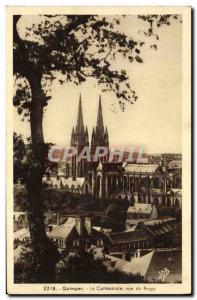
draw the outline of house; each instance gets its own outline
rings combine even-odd
[[[159,219],[143,221],[139,222],[129,229],[123,232],[111,233],[110,236],[112,243],[110,250],[112,252],[118,251],[124,254],[133,253],[138,249],[148,249],[163,248],[171,246],[173,242],[175,234],[175,230],[176,226],[174,218],[170,218],[163,221]]]
[[[146,248],[146,249],[150,248],[154,248],[154,237],[148,230],[144,228],[145,229],[138,229],[116,233],[111,233],[110,237],[112,241],[112,245],[110,249],[110,253],[113,252],[118,252],[116,251],[122,252],[123,256],[130,252],[134,252],[139,248]]]
[[[28,223],[27,218],[27,213],[25,212],[14,212],[13,216],[14,226],[14,231],[16,231],[23,228],[26,228]]]
[[[104,253],[102,248],[100,248],[92,246],[89,251],[91,251],[96,259],[102,259],[104,264],[106,265],[108,270],[111,271],[117,270],[128,275],[139,274],[145,277],[151,261],[154,251],[152,251],[145,255],[140,257],[138,256],[134,257],[131,261],[127,261],[123,259],[121,259],[111,255],[105,254]]]
[[[127,219],[153,219],[158,217],[158,213],[155,204],[137,203],[135,203],[134,206],[130,206],[127,211]]]
[[[88,180],[84,177],[80,177],[72,178],[73,177],[66,178],[62,177],[64,178],[60,178],[61,182],[63,188],[71,192],[79,194],[91,194],[91,187]]]
[[[52,239],[57,245],[60,248],[64,248],[68,247],[72,245],[74,240],[79,238],[81,228],[80,227],[79,220],[78,222],[73,218],[68,218],[66,222],[60,225],[55,227],[52,231],[48,233],[48,237]]]
[[[70,192],[77,194],[91,194],[91,187],[88,180],[84,177],[80,177],[72,178],[73,177],[65,178],[67,177],[56,175],[58,176],[46,176],[46,174],[43,178],[43,183],[44,183],[48,186],[50,186],[54,188],[63,189]]]
[[[20,229],[14,232],[14,247],[20,245],[25,245],[29,243],[30,239],[30,233],[28,228],[24,228]]]
[[[108,246],[111,242],[109,236],[109,232],[105,229],[101,229],[97,227],[92,227],[92,219],[87,217],[83,218],[79,216],[78,217],[69,217],[63,224],[55,226],[52,231],[48,233],[48,237],[52,239],[57,245],[61,249],[66,249],[64,248],[70,249],[74,246],[80,246],[86,248],[93,244],[100,245]]]

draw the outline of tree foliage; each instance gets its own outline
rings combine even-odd
[[[19,258],[15,263],[14,267],[15,283],[50,283],[54,281],[54,276],[55,268],[56,264],[60,258],[60,255],[55,246],[50,242],[47,246],[40,251],[36,257],[35,254],[32,250],[31,246],[28,248],[22,248]],[[22,246],[17,246],[20,247]]]
[[[20,182],[22,184],[26,184],[30,167],[34,159],[33,155],[35,154],[33,152],[31,138],[23,139],[25,138],[21,135],[14,132],[13,135],[13,155],[14,175],[14,183]],[[45,171],[47,168],[51,168],[52,170],[56,167],[55,163],[51,163],[46,159],[45,160],[44,169]],[[47,158],[48,149],[52,143],[44,144],[42,156],[45,158]]]
[[[148,24],[148,28],[139,29],[139,33],[143,32],[143,41],[140,34],[139,39],[127,36],[121,31],[121,21],[127,16],[114,17],[110,16],[84,15],[42,15],[32,26],[24,28],[25,33],[22,39],[20,37],[20,26],[17,25],[22,17],[18,16],[14,16],[14,23],[16,27],[14,31],[14,73],[17,79],[17,85],[16,94],[14,98],[14,104],[17,108],[19,113],[27,116],[31,109],[31,88],[28,82],[30,73],[35,71],[41,82],[42,96],[42,106],[46,106],[50,97],[50,85],[59,72],[63,75],[59,81],[60,83],[71,82],[78,85],[84,82],[89,78],[94,78],[104,91],[110,91],[114,92],[123,111],[125,107],[125,102],[134,103],[137,99],[136,93],[132,88],[127,74],[124,69],[120,70],[114,68],[114,61],[122,56],[130,62],[134,62],[143,63],[143,56],[141,50],[145,43],[147,37],[152,39],[151,47],[156,49],[157,45],[152,41],[159,39],[159,34],[155,31],[153,27],[157,28],[163,25],[169,25],[173,20],[181,18],[176,15],[139,15],[138,17]],[[22,84],[21,78],[25,78]]]
[[[22,135],[18,135],[18,134],[14,132],[13,137],[13,153],[14,173],[14,183],[15,183],[19,181],[22,183],[26,182],[27,175],[28,169],[28,162],[31,158],[31,152],[29,144],[25,144],[24,140]]]
[[[106,217],[103,219],[102,224],[103,222],[103,227],[112,228],[113,231],[118,232],[123,231],[125,228],[126,214],[126,210],[125,210],[119,205],[115,203],[111,203],[106,210]]]

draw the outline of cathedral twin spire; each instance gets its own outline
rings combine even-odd
[[[102,112],[101,95],[99,98],[99,102],[98,111],[96,127],[94,128],[93,126],[92,138],[91,145],[92,149],[94,149],[98,146],[104,146],[108,147],[109,145],[108,139],[108,135],[107,126],[105,130],[104,129],[103,116]]]
[[[97,122],[96,128],[97,132],[99,129],[103,134],[104,129],[103,122],[102,107],[101,100],[101,96],[99,96],[99,105],[98,109]]]
[[[81,95],[80,93],[79,101],[78,114],[77,119],[77,123],[75,129],[74,126],[73,126],[71,138],[71,146],[82,146],[89,145],[89,138],[87,126],[86,125],[86,129],[84,126],[83,117],[82,106]]]
[[[87,125],[85,129],[84,125],[83,118],[82,106],[81,95],[80,93],[79,101],[78,114],[76,128],[73,127],[71,138],[71,145],[74,146],[78,145],[82,146],[89,145],[89,138]],[[99,98],[99,103],[97,119],[96,127],[95,128],[93,127],[92,135],[91,148],[94,149],[98,146],[109,146],[108,135],[107,126],[105,130],[104,129],[103,116],[102,112],[101,95]]]
[[[82,108],[81,93],[79,99],[78,115],[77,119],[76,132],[80,132],[78,133],[83,132],[84,134],[84,128],[83,117]]]

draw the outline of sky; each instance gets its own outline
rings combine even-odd
[[[129,63],[124,59],[118,59],[115,63],[117,68],[121,68],[126,70],[129,76],[131,85],[136,92],[138,99],[134,105],[127,105],[124,113],[120,110],[116,96],[112,93],[103,93],[100,86],[93,79],[87,80],[84,84],[77,86],[71,83],[60,85],[57,79],[52,83],[52,98],[49,103],[44,115],[43,125],[45,142],[51,142],[59,146],[67,146],[70,142],[71,132],[73,125],[76,125],[79,96],[81,92],[84,122],[88,129],[90,137],[92,133],[92,129],[96,124],[99,96],[101,94],[103,111],[104,125],[108,127],[109,139],[110,144],[120,146],[125,145],[139,146],[143,147],[145,152],[150,153],[181,153],[181,137],[182,123],[181,119],[182,83],[182,27],[181,23],[175,21],[169,26],[164,26],[158,30],[159,38],[157,51],[151,49],[145,45],[142,55],[144,60],[144,64],[134,63]],[[138,33],[139,27],[143,29],[144,23],[135,16],[128,16],[121,22],[121,31],[134,38],[143,38]],[[22,122],[14,108],[14,130],[18,133],[23,134],[25,137],[30,136],[30,124],[27,122]],[[31,24],[36,21],[36,17],[23,16],[19,25],[19,31],[21,35],[26,24]]]

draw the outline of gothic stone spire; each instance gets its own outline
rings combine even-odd
[[[98,132],[103,135],[104,133],[103,117],[102,112],[101,95],[99,98],[99,104],[98,111],[97,120],[96,131],[100,131]]]
[[[95,141],[97,145],[102,146],[103,142],[104,132],[103,117],[102,110],[101,97],[100,95],[99,100],[98,113],[97,118],[97,122],[95,130]]]
[[[107,130],[105,133],[104,131],[104,127],[103,116],[102,109],[101,96],[99,96],[99,104],[98,108],[97,121],[95,129],[95,131],[93,127],[92,137],[92,141],[91,144],[93,149],[97,147],[98,146],[108,146],[108,135]],[[107,137],[106,135],[107,133]]]
[[[77,119],[76,132],[77,135],[83,135],[84,133],[84,128],[83,117],[82,108],[81,93],[79,99],[78,115]]]

